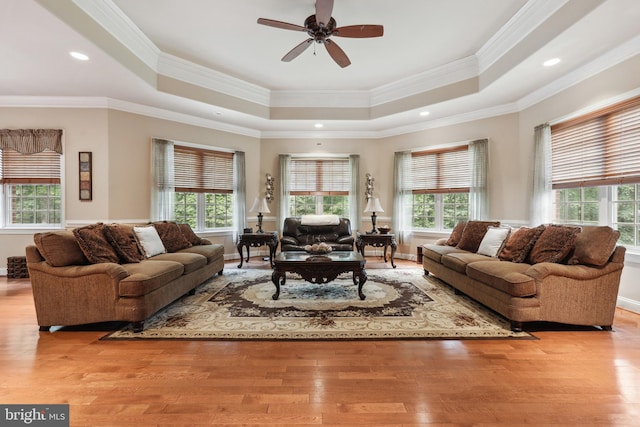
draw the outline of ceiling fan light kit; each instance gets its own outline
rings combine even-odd
[[[384,31],[382,25],[354,25],[342,27],[338,27],[335,19],[331,16],[333,8],[333,0],[317,0],[315,5],[316,13],[306,18],[303,26],[270,19],[260,18],[257,20],[258,24],[289,30],[306,32],[309,36],[309,38],[300,43],[283,56],[282,61],[289,62],[296,58],[303,52],[314,42],[324,45],[332,59],[342,68],[349,66],[351,63],[347,55],[330,37],[364,38],[381,37]]]

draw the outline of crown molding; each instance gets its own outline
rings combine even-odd
[[[108,108],[135,114],[166,120],[173,121],[184,124],[197,126],[220,131],[257,138],[260,138],[260,132],[256,130],[244,127],[224,123],[164,109],[142,105],[125,101],[113,99],[108,99]]]
[[[271,91],[262,87],[211,69],[173,55],[162,52],[159,57],[158,73],[182,81],[209,89],[231,96],[269,107],[271,100]]]
[[[437,88],[476,77],[478,77],[478,65],[476,56],[470,56],[426,71],[374,89],[371,92],[371,106],[379,105],[411,96]]]
[[[150,68],[157,72],[158,70],[158,61],[161,51],[112,0],[104,0],[100,1],[90,0],[72,0],[74,4],[99,24]]]
[[[444,127],[474,121],[520,112],[516,103],[509,103],[501,105],[495,106],[482,109],[423,122],[389,129],[377,132],[377,138],[383,138],[418,132],[436,128]]]
[[[501,28],[480,48],[476,54],[478,58],[479,73],[481,74],[488,69],[503,56],[512,49],[530,33],[558,10],[566,4],[568,0],[530,0]]]
[[[517,101],[518,106],[520,110],[524,110],[585,80],[639,54],[640,54],[640,36],[637,36],[614,49],[607,52],[598,58],[550,83],[536,90]]]
[[[280,90],[271,92],[271,107],[324,108],[369,108],[371,105],[370,91],[323,91],[319,90],[311,91]]]

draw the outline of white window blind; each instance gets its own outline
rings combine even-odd
[[[552,143],[552,187],[556,189],[632,183],[640,183],[640,96],[567,122],[560,123],[551,127]]]
[[[54,151],[48,150],[36,153],[23,154],[10,149],[0,149],[0,184],[60,184],[61,178],[60,154]]]
[[[289,187],[291,195],[348,195],[350,190],[351,182],[351,171],[350,164],[348,159],[292,159],[290,163],[290,180]]]
[[[411,176],[412,190],[413,194],[442,193],[468,192],[470,187],[472,166],[469,159],[468,145],[453,148],[438,150],[423,151],[412,153],[411,166]]]
[[[233,153],[208,150],[175,145],[174,150],[175,190],[177,192],[220,193],[233,193]]]

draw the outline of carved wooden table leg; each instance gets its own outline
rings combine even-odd
[[[286,283],[286,273],[275,270],[274,270],[272,274],[272,283],[274,284],[276,288],[276,292],[272,295],[272,299],[274,300],[278,300],[280,292],[280,287]]]

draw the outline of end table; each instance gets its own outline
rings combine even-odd
[[[387,247],[391,246],[390,261],[393,268],[397,268],[394,262],[394,257],[397,247],[397,245],[394,234],[370,233],[363,233],[357,232],[356,247],[364,258],[364,249],[367,244],[374,247],[384,247],[384,262],[387,262]]]
[[[240,235],[238,240],[237,247],[240,258],[240,263],[237,268],[241,268],[244,260],[243,255],[243,247],[246,247],[247,251],[246,261],[249,262],[250,254],[250,247],[269,246],[269,256],[270,266],[273,267],[273,261],[278,243],[278,232],[265,232],[263,233],[245,233]]]

